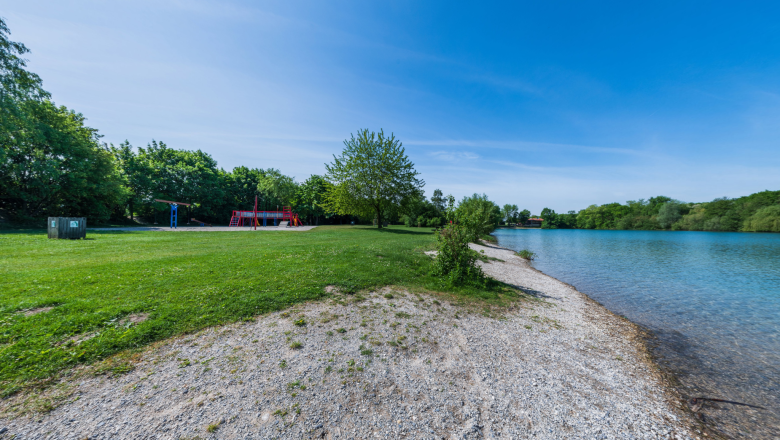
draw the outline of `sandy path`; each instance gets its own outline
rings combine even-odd
[[[540,438],[693,438],[684,416],[674,408],[644,351],[633,341],[634,327],[591,301],[571,287],[531,269],[510,251],[491,247],[477,247],[489,255],[506,261],[484,264],[485,271],[496,278],[537,293],[545,301],[524,301],[517,309],[489,317],[467,311],[440,298],[386,289],[359,297],[338,294],[332,301],[298,306],[291,311],[261,316],[255,322],[230,325],[173,340],[146,352],[134,371],[115,378],[89,376],[74,386],[71,401],[46,414],[0,420],[0,438],[30,439],[187,438],[253,439],[258,438]],[[302,317],[307,324],[298,326],[293,323]],[[303,344],[298,350],[290,347],[295,341]]]

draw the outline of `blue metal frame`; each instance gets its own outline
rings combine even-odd
[[[177,228],[177,217],[178,205],[176,204],[171,204],[171,228]]]

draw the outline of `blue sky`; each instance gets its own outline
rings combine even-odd
[[[324,163],[341,151],[343,140],[359,128],[382,129],[399,137],[426,182],[428,196],[437,187],[458,197],[483,191],[498,204],[513,203],[537,213],[545,206],[560,212],[605,203],[664,195],[690,202],[780,188],[780,2],[721,2],[505,2],[258,2],[181,0],[89,1],[0,1],[0,12],[13,32],[11,37],[31,48],[29,67],[42,77],[55,102],[79,111],[113,144],[126,140],[139,147],[154,139],[179,149],[203,149],[227,169],[240,165],[278,169],[301,180],[324,171]]]

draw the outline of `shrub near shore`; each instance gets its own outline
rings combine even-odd
[[[486,283],[486,279],[480,267],[476,265],[478,257],[476,252],[468,247],[474,234],[460,224],[453,224],[437,233],[438,251],[435,261],[435,274],[446,278],[448,286],[469,285],[484,287]]]

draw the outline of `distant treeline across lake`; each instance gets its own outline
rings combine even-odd
[[[769,190],[738,198],[719,198],[710,202],[698,203],[683,202],[663,196],[653,197],[648,200],[629,201],[624,204],[612,203],[601,205],[592,205],[578,212],[558,213],[546,207],[541,213],[543,229],[609,229],[632,230],[670,230],[741,232],[780,232],[780,191],[767,191]]]

